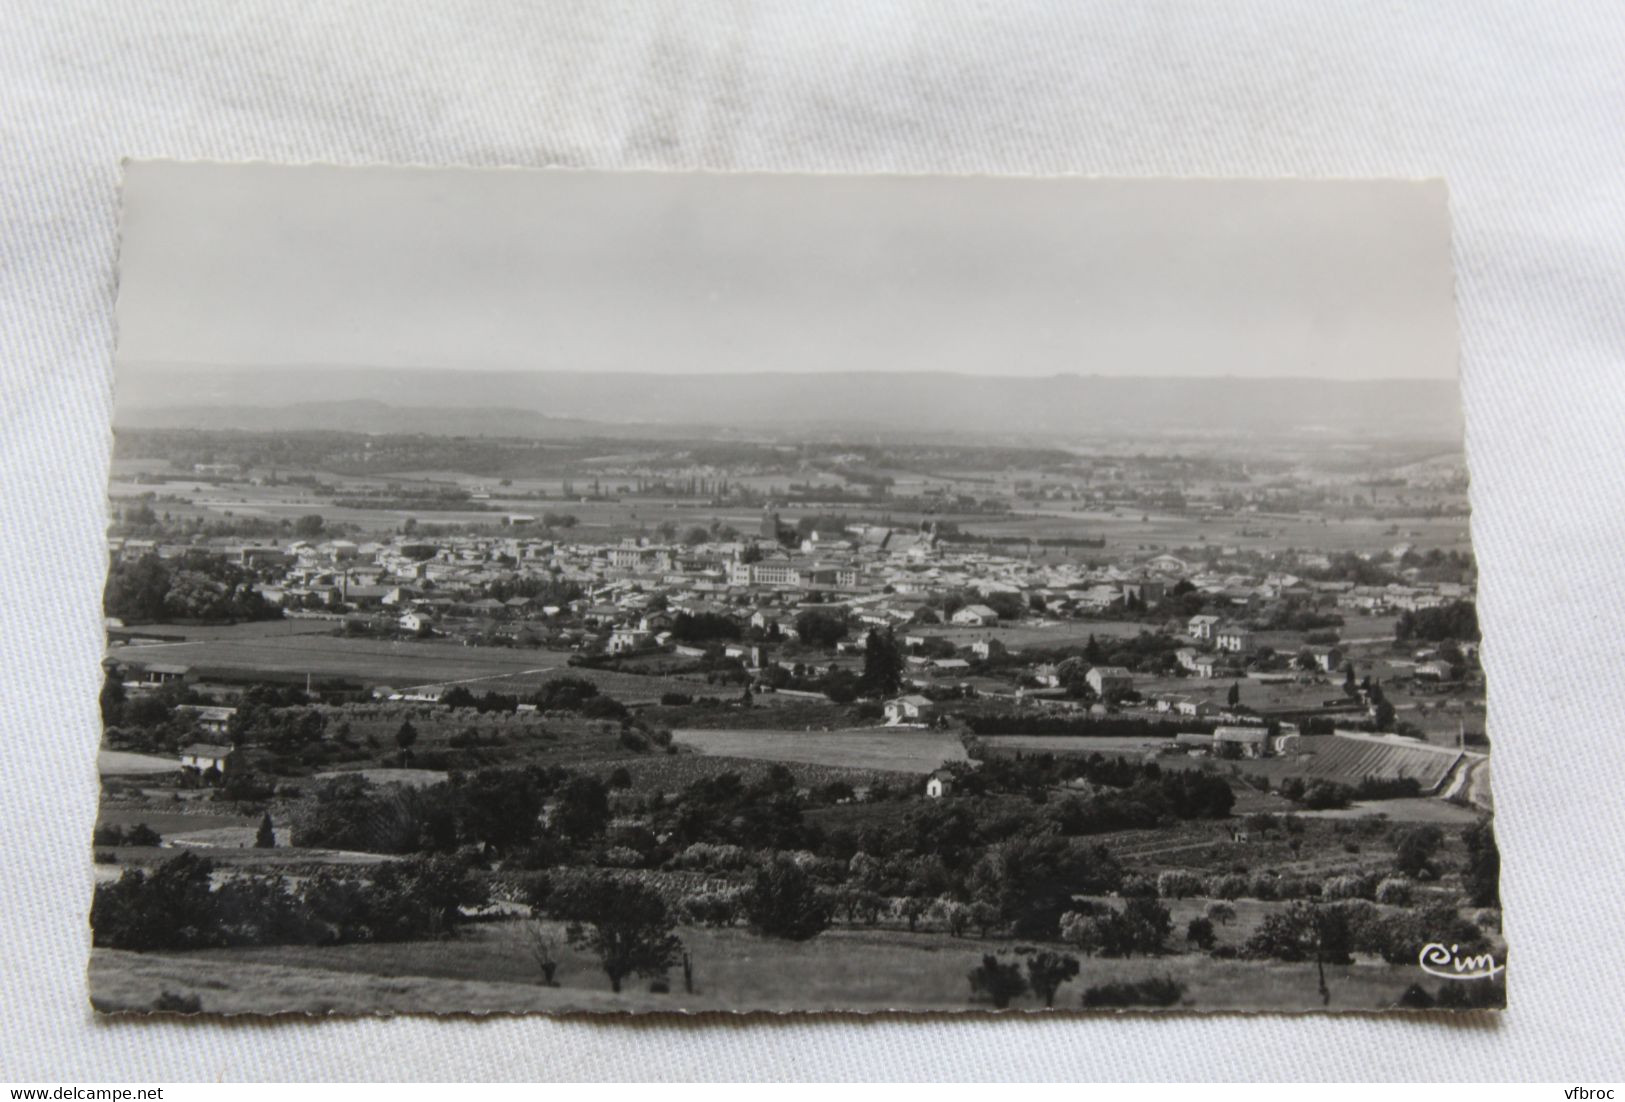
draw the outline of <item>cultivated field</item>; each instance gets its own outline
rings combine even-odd
[[[866,728],[857,730],[792,732],[777,730],[721,729],[689,729],[673,731],[674,741],[708,755],[719,755],[766,761],[788,762],[907,773],[928,774],[948,762],[968,761],[958,737],[941,732],[909,729]]]
[[[1084,645],[1092,635],[1096,639],[1132,638],[1149,629],[1148,625],[1136,622],[1108,620],[1067,620],[1016,624],[987,628],[941,626],[910,629],[906,633],[945,639],[956,647],[967,647],[977,641],[996,640],[1012,651],[1032,647],[1045,648]]]
[[[660,679],[567,665],[571,651],[466,646],[445,642],[391,641],[351,638],[331,635],[288,637],[266,635],[179,643],[133,644],[115,650],[116,657],[127,662],[153,662],[191,666],[197,673],[252,681],[255,675],[309,675],[314,678],[346,678],[368,686],[388,686],[399,689],[435,685],[464,684],[477,694],[487,691],[527,695],[536,691],[545,681],[567,676],[588,679],[605,692],[630,702],[656,697],[668,687],[693,692],[709,688],[701,679]]]

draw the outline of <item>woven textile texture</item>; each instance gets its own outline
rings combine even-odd
[[[1618,429],[1625,421],[1625,17],[1611,0],[1438,0],[1424,4],[1263,0],[793,2],[479,2],[15,0],[0,21],[0,678],[0,1079],[58,1081],[327,1078],[1531,1078],[1585,1081],[1625,1078],[1622,867],[1625,774],[1616,719],[1625,712],[1625,605],[1617,595],[1625,526]],[[85,998],[100,622],[119,173],[123,156],[193,159],[783,170],[1267,176],[1446,176],[1452,189],[1467,413],[1509,940],[1514,949],[1509,1012],[1495,1025],[1389,1018],[720,1019],[695,1021],[399,1020],[209,1024],[94,1022]]]

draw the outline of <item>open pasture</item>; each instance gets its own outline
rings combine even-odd
[[[98,771],[102,776],[151,775],[177,772],[179,768],[179,759],[117,750],[100,749],[97,758]]]
[[[681,928],[678,932],[693,961],[694,993],[685,993],[680,969],[672,969],[670,994],[652,993],[647,980],[630,980],[621,994],[613,994],[598,963],[576,948],[564,948],[555,988],[543,986],[512,921],[496,921],[446,940],[319,947],[259,947],[148,954],[94,950],[91,976],[101,1010],[147,1010],[163,991],[199,997],[205,1011],[402,1012],[442,1006],[477,1012],[664,1010],[778,1011],[888,1010],[904,1003],[911,1009],[960,1011],[989,1008],[972,1002],[966,975],[988,952],[1018,960],[1018,942],[893,929],[833,929],[802,943],[763,939],[740,929]],[[1085,988],[1109,982],[1168,976],[1186,986],[1180,1005],[1193,1010],[1322,1010],[1314,964],[1220,960],[1192,952],[1125,959],[1082,958],[1080,976],[1060,987],[1055,1008],[1077,1010]],[[1352,965],[1326,968],[1332,1010],[1369,1011],[1390,1007],[1416,975],[1416,969],[1364,959]],[[1041,1010],[1043,1004],[1028,995],[1011,1004],[1014,1011]],[[1243,926],[1239,923],[1220,935],[1229,939]]]

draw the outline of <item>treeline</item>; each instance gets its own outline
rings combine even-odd
[[[189,551],[176,559],[163,559],[151,553],[133,561],[118,560],[111,564],[104,594],[104,614],[129,622],[184,620],[216,622],[281,619],[282,609],[270,604],[254,586],[254,578],[239,566],[227,562],[223,556],[201,551]]]
[[[1403,612],[1396,621],[1395,630],[1396,640],[1400,642],[1415,641],[1441,642],[1446,641],[1476,641],[1481,638],[1475,602],[1462,600],[1436,607]]]

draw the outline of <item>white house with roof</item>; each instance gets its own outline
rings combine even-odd
[[[1220,622],[1220,617],[1205,614],[1191,617],[1187,624],[1187,634],[1194,639],[1205,641],[1211,641]]]
[[[183,748],[179,753],[181,769],[195,771],[200,774],[205,774],[211,769],[223,775],[230,765],[234,752],[233,748],[225,745],[202,743],[192,743]]]
[[[951,623],[962,626],[989,627],[996,625],[999,621],[999,615],[987,605],[978,603],[965,606],[955,612],[951,618]]]
[[[883,708],[888,724],[893,725],[908,723],[925,723],[934,718],[935,705],[929,698],[918,694],[908,694],[887,702]]]

